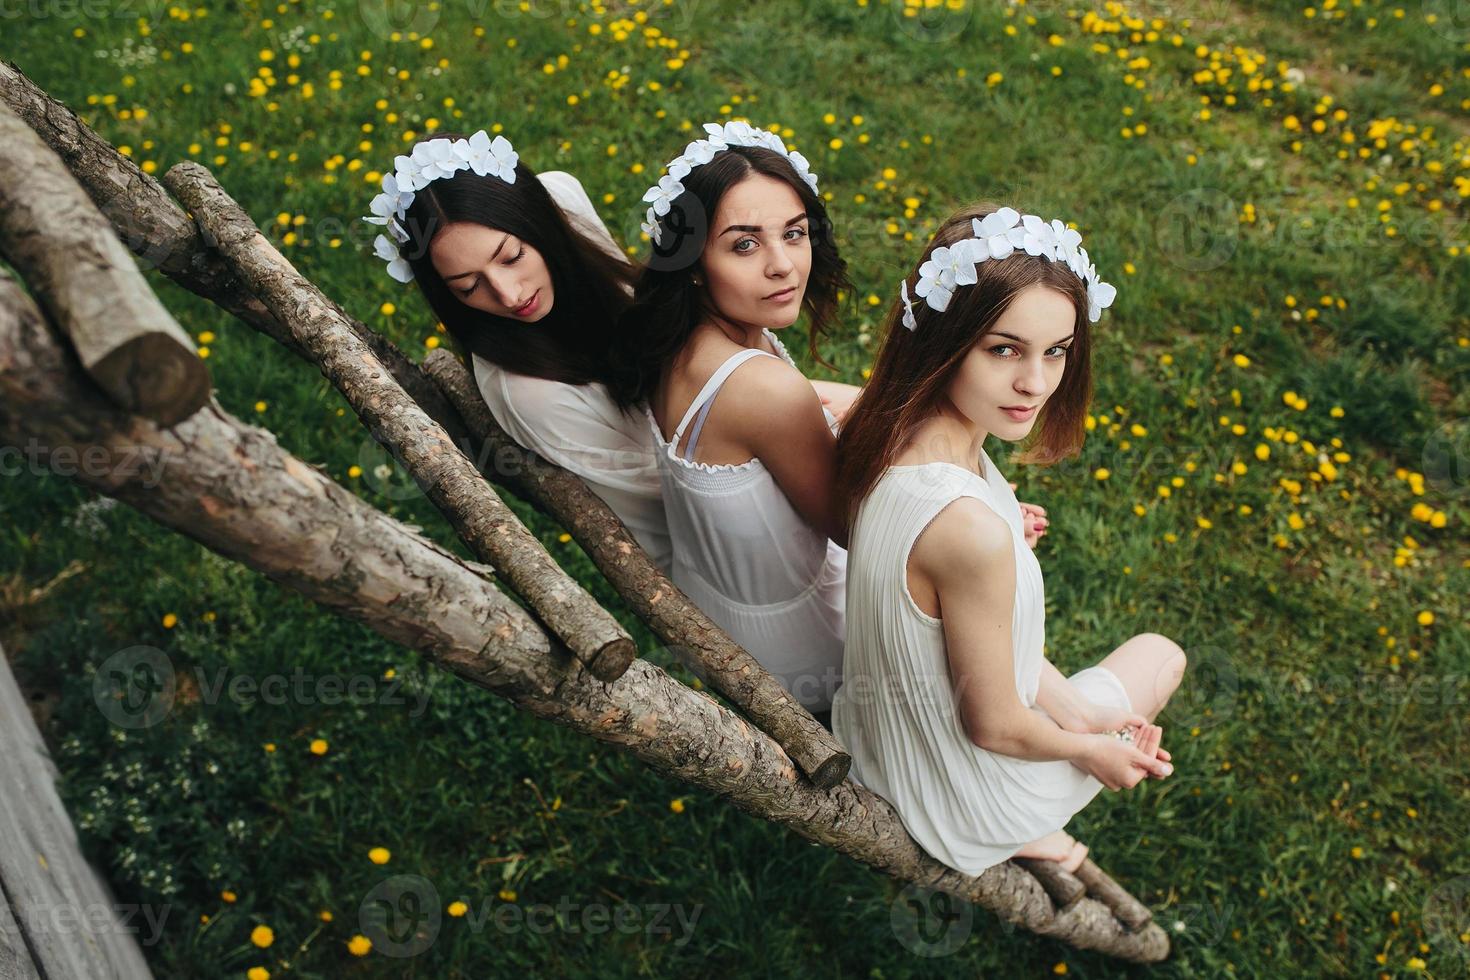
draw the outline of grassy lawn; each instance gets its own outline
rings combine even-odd
[[[617,237],[640,255],[641,194],[705,121],[735,117],[778,128],[817,170],[857,287],[824,351],[845,380],[861,383],[898,282],[938,222],[960,202],[993,197],[1074,222],[1118,300],[1098,326],[1092,432],[1080,458],[1045,470],[1002,465],[1053,521],[1039,551],[1048,584],[1048,654],[1066,673],[1090,664],[1137,631],[1165,632],[1189,651],[1192,673],[1160,719],[1177,774],[1123,794],[1105,793],[1068,828],[1169,927],[1175,952],[1161,976],[1464,976],[1470,960],[1470,709],[1470,223],[1470,24],[1462,3],[1301,5],[1274,0],[1142,6],[962,3],[773,2],[549,3],[225,2],[185,8],[141,0],[126,4],[31,4],[4,22],[0,52],[156,175],[184,158],[204,162],[300,269],[346,307],[414,352],[443,338],[417,294],[390,280],[367,249],[376,228],[361,222],[381,171],[428,129],[501,127],[532,168],[576,173]],[[22,467],[0,482],[0,637],[23,677],[47,692],[63,797],[120,899],[167,915],[147,954],[159,976],[422,977],[672,975],[1121,975],[1139,970],[1012,929],[981,910],[953,921],[940,940],[916,940],[895,883],[427,667],[416,657],[62,478]],[[222,404],[379,506],[463,553],[450,530],[319,375],[264,337],[150,272],[163,299],[202,345]],[[143,729],[113,724],[92,693],[99,665],[138,645],[163,651],[179,682],[171,712]],[[387,880],[391,900],[439,912],[432,943],[353,947]],[[683,677],[558,529],[516,504],[543,542],[631,627],[649,657]]]

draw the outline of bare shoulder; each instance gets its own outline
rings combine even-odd
[[[910,555],[911,562],[938,586],[969,581],[977,585],[1000,578],[996,573],[1004,568],[1013,571],[1013,533],[1009,524],[986,503],[974,497],[960,497],[945,506],[921,533]]]
[[[757,356],[750,359],[738,367],[728,383],[730,402],[750,409],[765,417],[766,422],[784,417],[782,413],[805,410],[815,405],[820,410],[820,399],[808,379],[789,364],[777,357]]]

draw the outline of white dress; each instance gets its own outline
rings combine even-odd
[[[1032,761],[997,754],[975,746],[966,735],[954,703],[942,621],[921,611],[907,589],[907,559],[922,530],[951,502],[964,496],[979,499],[999,514],[1012,529],[1016,567],[1016,593],[1012,625],[1015,690],[1023,705],[1045,715],[1036,703],[1045,641],[1043,579],[1038,561],[1025,540],[1020,506],[1005,478],[982,449],[985,477],[946,462],[889,467],[860,505],[851,530],[847,604],[849,613],[844,682],[833,704],[833,732],[853,755],[852,777],[892,803],[909,833],[931,856],[950,867],[973,876],[1009,858],[1024,845],[1059,830],[1101,790],[1102,783],[1068,761]],[[1088,701],[1132,710],[1125,687],[1111,671],[1098,664],[1066,678]]]
[[[666,572],[670,569],[671,547],[654,447],[639,411],[621,412],[602,383],[578,385],[511,372],[473,353],[472,366],[478,389],[495,419],[517,444],[580,476],[622,521],[657,566]],[[610,254],[624,258],[577,179],[563,172],[546,172],[537,176],[573,224]]]
[[[844,588],[847,552],[803,520],[758,457],[736,465],[693,462],[699,429],[695,429],[682,457],[676,449],[698,412],[700,425],[714,396],[731,372],[751,358],[774,355],[752,348],[734,354],[717,369],[691,403],[669,442],[665,442],[652,412],[645,409],[647,426],[655,443],[673,549],[671,580],[812,712],[827,711],[841,678],[844,634]],[[774,332],[764,332],[785,361],[796,366]],[[824,408],[829,427],[836,431],[835,416]]]

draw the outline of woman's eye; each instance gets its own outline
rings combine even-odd
[[[507,265],[513,264],[519,260],[525,253],[525,247],[522,245],[516,255],[507,261]]]
[[[1057,357],[1064,357],[1070,349],[1069,347],[1059,346],[1050,349],[1058,352]]]
[[[474,281],[468,288],[456,290],[462,296],[468,296],[473,293],[478,286],[478,281]]]
[[[793,228],[788,231],[788,237],[794,234],[795,238],[790,239],[793,240],[800,238],[805,237],[807,233],[805,229],[799,228]]]
[[[751,238],[740,239],[735,245],[734,250],[738,253],[746,253],[750,251],[749,249],[741,247],[748,244],[752,246],[756,244],[755,240]]]
[[[990,349],[991,353],[1000,356],[1006,356],[999,353],[1001,351],[1008,351],[1013,349],[1011,345],[999,345]]]

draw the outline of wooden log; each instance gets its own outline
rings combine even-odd
[[[212,302],[308,361],[312,360],[290,332],[205,243],[195,223],[158,182],[84,124],[70,109],[50,97],[10,62],[0,61],[0,98],[56,152],[143,268],[156,268],[180,286]],[[450,433],[457,444],[466,444],[462,425],[439,391],[416,364],[387,338],[331,304],[357,338],[369,347],[414,401]]]
[[[1086,888],[1088,894],[1108,906],[1119,921],[1130,930],[1139,930],[1152,921],[1152,912],[1108,875],[1088,857],[1076,871],[1076,876]]]
[[[496,460],[501,469],[514,469],[519,483],[532,486],[552,516],[573,536],[637,615],[663,640],[674,654],[701,674],[755,723],[779,743],[818,789],[827,789],[844,781],[852,759],[836,740],[781,684],[665,576],[607,505],[576,476],[517,446],[497,423],[479,393],[468,369],[452,352],[440,348],[425,358],[424,368],[450,400],[473,437],[487,448],[479,458]]]
[[[56,789],[57,772],[5,657],[0,650],[0,980],[56,978],[116,978],[120,980],[146,980],[151,976],[138,941],[157,942],[173,906],[118,903],[101,875],[85,860],[74,828]]]
[[[77,480],[424,655],[431,663],[508,699],[521,709],[619,747],[663,772],[719,795],[746,812],[782,825],[896,878],[980,904],[1011,922],[1072,945],[1139,962],[1156,962],[1168,956],[1169,940],[1155,922],[1137,932],[1126,931],[1104,904],[1086,897],[1060,913],[1034,877],[1007,861],[974,878],[940,865],[909,838],[891,804],[850,780],[822,792],[800,776],[781,746],[719,703],[638,659],[616,683],[601,683],[522,610],[466,563],[371,506],[280,448],[269,433],[232,419],[215,403],[171,430],[115,410],[75,369],[29,297],[0,270],[0,444],[37,445],[43,463],[52,464],[58,453],[93,461],[73,474]]]
[[[113,215],[116,232],[146,262],[153,262],[180,286],[209,299],[317,367],[314,357],[206,244],[197,227],[159,184],[8,63],[0,63],[0,95],[63,156],[74,175],[106,214]],[[623,549],[624,541],[605,538],[599,528],[617,519],[578,477],[533,456],[513,442],[486,413],[494,434],[489,441],[470,431],[437,385],[391,341],[348,316],[338,305],[325,300],[357,337],[371,348],[410,397],[444,428],[471,459],[487,461],[494,468],[485,474],[567,527],[649,624],[682,657],[696,659],[718,689],[744,710],[764,690],[781,685],[713,625],[710,633],[672,641],[638,607],[659,602],[660,591],[631,592],[643,577],[635,568],[613,574],[605,562]],[[751,716],[779,741],[816,786],[827,787],[844,779],[851,760],[822,725],[788,696],[791,707],[772,701]],[[536,462],[519,465],[528,456]]]
[[[602,681],[616,680],[637,655],[636,645],[620,623],[571,578],[511,511],[445,431],[412,400],[313,285],[278,252],[203,166],[187,161],[172,167],[165,177],[165,184],[189,208],[220,254],[292,334],[351,405],[379,442],[400,457],[418,484],[482,561],[492,564],[507,583],[533,607],[540,618]]]
[[[1035,876],[1057,905],[1058,909],[1064,911],[1072,906],[1088,892],[1084,884],[1074,875],[1063,868],[1060,863],[1046,859],[1028,858],[1012,858],[1017,864]]]
[[[9,176],[0,182],[0,252],[40,294],[51,320],[66,333],[84,369],[119,406],[169,426],[191,415],[209,399],[210,376],[190,337],[180,328],[139,274],[132,256],[115,235],[111,226],[70,176],[60,158],[9,108],[0,104],[0,171]]]

